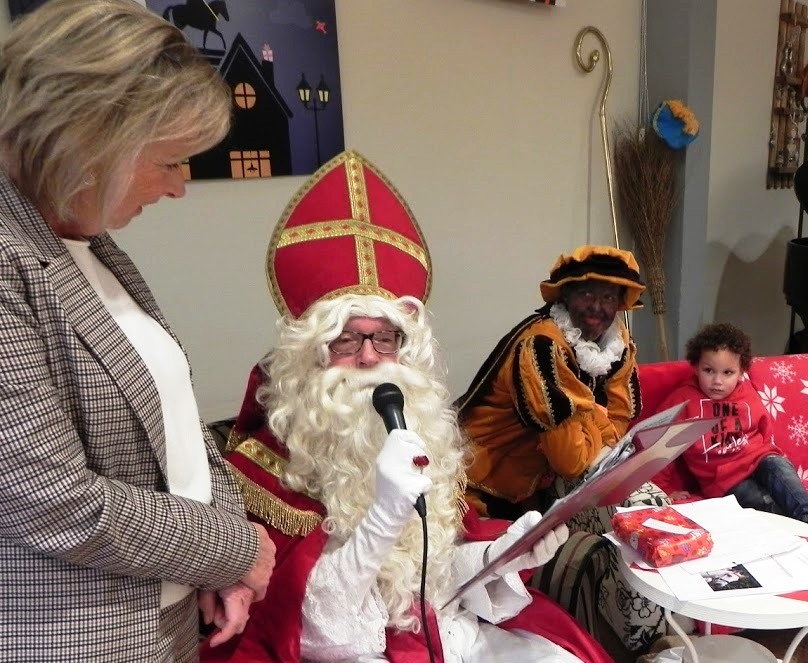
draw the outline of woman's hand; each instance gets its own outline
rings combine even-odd
[[[237,583],[217,592],[205,590],[199,592],[198,602],[205,625],[212,623],[219,629],[210,639],[210,646],[214,647],[224,643],[234,636],[242,633],[246,627],[249,617],[249,608],[255,597],[255,592],[242,583]]]
[[[263,599],[275,564],[275,556],[276,548],[273,542],[269,537],[264,527],[256,523],[251,523],[258,533],[259,541],[258,555],[253,565],[245,576],[239,581],[255,592],[255,596],[254,600],[258,601]]]
[[[215,616],[217,604],[217,593],[212,590],[199,590],[198,595],[198,605],[205,625],[209,625],[213,623]]]

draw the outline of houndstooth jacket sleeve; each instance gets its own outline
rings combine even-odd
[[[52,588],[51,601],[59,601],[59,594],[103,591],[116,592],[109,575],[168,580],[203,587],[223,587],[244,576],[257,554],[257,536],[244,516],[236,490],[208,431],[204,431],[211,466],[214,503],[207,505],[166,493],[165,437],[156,387],[140,358],[83,277],[62,244],[35,209],[3,178],[0,182],[0,436],[3,459],[0,468],[0,564],[4,581],[15,587],[15,570],[38,586]],[[107,235],[94,238],[90,247],[145,311],[167,328],[149,290],[132,263]],[[6,597],[13,602],[21,597],[9,588]]]

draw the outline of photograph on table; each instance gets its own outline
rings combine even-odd
[[[713,591],[722,591],[738,589],[755,588],[761,587],[761,585],[752,575],[744,565],[737,565],[731,568],[726,568],[700,573],[701,576]]]

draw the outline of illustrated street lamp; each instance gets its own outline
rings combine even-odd
[[[320,148],[318,113],[325,109],[329,101],[330,89],[321,74],[320,81],[315,90],[316,96],[312,97],[312,89],[306,79],[305,74],[301,74],[301,79],[297,87],[298,96],[304,108],[314,113],[315,137],[318,168],[322,163]]]

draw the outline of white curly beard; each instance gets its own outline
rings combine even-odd
[[[417,432],[427,445],[432,463],[425,469],[434,485],[426,497],[429,544],[429,560],[426,595],[433,604],[451,587],[452,562],[460,528],[457,501],[458,482],[463,475],[464,447],[445,387],[423,371],[386,361],[371,369],[313,367],[300,383],[304,392],[287,401],[271,399],[276,412],[287,408],[280,418],[286,422],[284,431],[275,431],[285,442],[291,458],[283,481],[295,490],[305,490],[322,501],[329,513],[322,526],[340,544],[351,535],[373,501],[375,484],[375,460],[387,435],[383,422],[372,406],[372,392],[382,382],[392,382],[401,388],[405,401],[404,413],[408,428]],[[390,614],[390,624],[402,630],[417,630],[419,622],[412,609],[414,600],[420,591],[422,540],[421,523],[413,509],[413,516],[377,577],[379,590]],[[273,374],[273,380],[283,380],[283,376]]]

